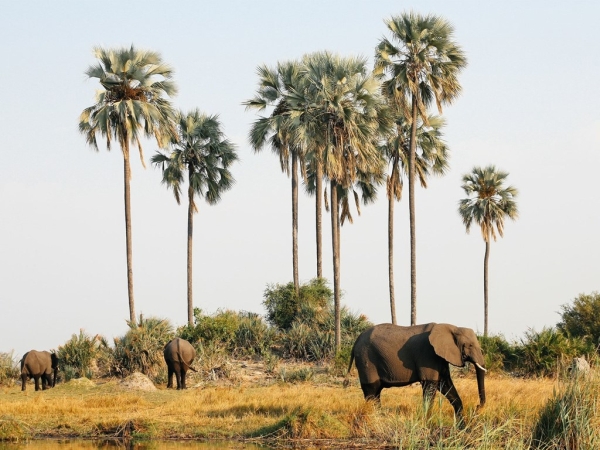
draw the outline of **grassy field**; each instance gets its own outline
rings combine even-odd
[[[340,378],[317,374],[308,381],[295,383],[285,382],[280,379],[260,383],[245,381],[222,383],[204,383],[184,391],[166,390],[163,385],[154,391],[124,390],[116,380],[96,384],[88,380],[73,380],[46,391],[34,392],[32,384],[22,393],[19,386],[0,388],[0,440],[18,440],[75,437],[89,439],[107,438],[140,439],[228,439],[309,446],[346,448],[354,446],[401,448],[456,448],[519,449],[532,448],[537,438],[537,448],[599,448],[600,410],[599,406],[600,382],[595,374],[585,381],[568,382],[546,379],[524,379],[489,376],[486,380],[487,403],[483,409],[477,410],[478,399],[476,382],[473,374],[453,378],[465,405],[465,427],[455,427],[453,413],[448,401],[438,395],[428,415],[423,412],[420,385],[383,390],[381,408],[365,402],[355,376],[350,387],[343,389]]]

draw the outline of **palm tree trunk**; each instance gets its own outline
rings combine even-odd
[[[490,245],[490,238],[489,234],[485,242],[486,242],[486,247],[484,259],[484,337],[488,337],[488,268]]]
[[[188,190],[188,222],[187,245],[187,305],[188,325],[193,327],[193,248],[193,222],[194,206],[193,191],[194,193],[190,182]],[[189,176],[191,177],[191,170]]]
[[[293,281],[296,295],[299,295],[299,280],[298,257],[298,157],[296,153],[292,151],[292,216],[293,266]]]
[[[129,157],[129,143],[126,138],[123,149],[124,165],[124,198],[125,216],[126,238],[127,277],[128,287],[128,295],[130,319],[129,319],[131,323],[135,323],[135,312],[134,299],[133,280],[132,257],[132,234],[131,217],[130,194],[130,187],[131,173]]]
[[[330,183],[331,209],[332,244],[333,262],[334,294],[334,307],[335,329],[335,349],[336,355],[341,347],[341,302],[340,279],[340,270],[339,219],[337,187],[337,183],[333,179]]]
[[[316,239],[317,265],[317,278],[323,278],[322,263],[322,190],[323,168],[321,163],[317,160],[316,169],[316,177],[315,181],[316,189]]]
[[[416,248],[415,203],[414,195],[415,193],[415,171],[416,149],[417,113],[418,113],[417,102],[418,93],[413,95],[412,100],[412,116],[411,133],[409,151],[409,171],[408,175],[409,199],[409,211],[410,233],[411,269],[410,267],[411,281],[411,325],[416,325],[417,318],[416,313],[417,301],[416,288],[417,290],[416,275]]]
[[[396,317],[394,282],[393,257],[393,224],[394,220],[393,216],[394,212],[394,200],[393,195],[389,194],[388,199],[388,252],[389,274],[389,290],[390,298],[391,318],[392,324],[397,324]]]

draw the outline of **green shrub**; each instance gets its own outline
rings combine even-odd
[[[57,355],[59,359],[61,369],[66,382],[73,378],[84,377],[92,378],[95,361],[101,351],[101,347],[105,341],[100,335],[90,336],[81,329],[78,335],[73,334],[70,340],[63,345],[58,347]]]
[[[260,315],[253,313],[246,312],[240,314],[240,318],[238,326],[235,332],[233,346],[235,355],[251,355],[256,354],[261,355],[269,351],[274,342],[276,337],[276,332],[265,323]]]
[[[587,337],[598,348],[600,341],[600,292],[593,292],[590,294],[581,294],[573,300],[572,305],[561,305],[562,312],[561,315],[562,321],[557,324],[557,328],[564,333],[570,336],[577,337]]]
[[[347,372],[352,351],[353,345],[346,344],[342,346],[339,352],[335,356],[333,362],[332,372],[334,376],[345,376]]]
[[[195,320],[195,326],[187,325],[178,329],[177,334],[199,348],[208,345],[222,347],[233,356],[245,356],[262,353],[270,348],[275,339],[275,331],[268,327],[259,314],[248,312],[237,312],[229,310],[218,310],[214,315],[204,315],[200,309],[195,308],[194,312]]]
[[[298,295],[296,295],[293,283],[268,285],[264,293],[264,299],[263,304],[267,311],[267,322],[281,330],[287,330],[291,328],[293,323],[299,321],[314,322],[319,323],[324,319],[323,315],[326,315],[326,311],[333,302],[333,292],[327,287],[326,280],[321,278],[315,278],[308,283],[300,286]]]
[[[123,337],[114,338],[114,347],[111,352],[110,369],[111,373],[126,376],[134,372],[140,372],[150,377],[157,377],[165,364],[163,352],[164,347],[174,336],[173,328],[168,320],[152,317],[145,320],[141,315],[139,323],[128,322],[129,329]]]
[[[13,353],[12,351],[9,353],[0,353],[0,385],[7,385],[12,384],[18,379],[20,375],[20,371],[19,362],[14,360]]]
[[[285,357],[301,359],[310,359],[310,353],[308,349],[308,345],[312,337],[313,331],[308,325],[302,322],[293,322],[292,326],[281,335],[281,341]]]
[[[482,336],[478,336],[479,341],[484,355],[486,369],[496,372],[505,371],[519,371],[519,356],[520,352],[518,346],[510,343],[501,335],[496,336],[490,336],[486,337]]]
[[[543,376],[550,376],[558,374],[560,361],[569,360],[578,356],[587,354],[594,349],[586,339],[573,337],[569,338],[561,332],[553,328],[544,327],[539,333],[531,329],[525,333],[525,340],[521,340],[522,344],[521,348],[517,348],[518,358],[521,360],[519,364],[528,375]]]

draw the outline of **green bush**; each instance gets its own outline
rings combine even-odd
[[[237,330],[235,332],[233,345],[235,355],[262,355],[269,351],[276,338],[276,332],[265,323],[260,315],[253,313],[246,312],[240,314],[240,319]]]
[[[334,356],[332,371],[334,376],[345,376],[348,370],[349,363],[351,356],[353,345],[346,344],[342,346],[339,352]]]
[[[9,353],[0,352],[0,385],[5,385],[12,384],[19,378],[20,374],[20,369],[18,361],[15,361],[12,351]]]
[[[593,292],[590,294],[581,294],[573,300],[572,305],[562,305],[561,322],[557,323],[557,328],[564,333],[573,337],[588,338],[598,348],[600,341],[600,292]]]
[[[588,354],[593,351],[593,347],[586,339],[573,337],[569,338],[563,333],[553,328],[544,327],[539,333],[531,329],[525,334],[525,340],[521,339],[522,347],[517,349],[518,357],[521,360],[519,364],[528,375],[543,376],[557,375],[561,362],[583,355]]]
[[[169,320],[152,317],[145,320],[141,315],[139,322],[128,322],[129,329],[123,337],[114,339],[114,347],[111,353],[109,365],[111,373],[126,376],[134,372],[140,372],[150,377],[160,377],[165,365],[163,351],[164,347],[174,336],[173,328]]]
[[[520,348],[515,344],[511,344],[501,335],[495,336],[478,336],[479,341],[484,355],[486,369],[495,372],[508,371],[519,371],[519,362]]]
[[[57,355],[59,359],[61,368],[65,381],[75,378],[82,377],[92,378],[95,361],[101,351],[101,347],[105,341],[100,335],[91,336],[86,334],[82,328],[78,335],[73,334],[70,340],[63,345],[58,347]]]
[[[306,322],[302,320],[295,320],[289,330],[281,333],[280,341],[282,345],[284,356],[304,360],[321,362],[334,358],[335,342],[335,321],[333,308],[322,314],[322,322]],[[352,346],[358,335],[373,324],[363,315],[355,315],[344,306],[341,310],[341,323],[342,347]]]
[[[263,304],[267,311],[267,322],[281,330],[289,330],[292,326],[293,322],[302,321],[320,323],[327,314],[326,312],[333,302],[333,293],[326,283],[326,279],[316,278],[307,283],[300,286],[298,295],[296,295],[293,283],[268,285],[264,293],[264,299]]]
[[[203,346],[211,345],[224,348],[228,352],[236,356],[244,356],[262,353],[270,348],[275,338],[275,331],[270,329],[258,314],[247,312],[237,312],[229,310],[218,310],[214,315],[204,315],[200,309],[195,308],[194,312],[195,320],[195,326],[187,325],[178,329],[177,334],[191,343],[199,349]]]

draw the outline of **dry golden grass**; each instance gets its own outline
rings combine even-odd
[[[487,404],[483,409],[477,410],[478,399],[476,382],[472,374],[465,377],[455,377],[455,383],[465,406],[465,427],[454,427],[453,410],[447,400],[438,395],[428,415],[423,411],[420,385],[383,390],[381,408],[365,402],[356,379],[347,390],[341,386],[340,379],[324,378],[296,384],[274,381],[268,385],[245,382],[229,385],[208,384],[183,391],[160,389],[153,391],[123,391],[116,381],[98,385],[72,382],[58,385],[53,389],[37,392],[30,388],[22,393],[18,387],[0,389],[0,439],[17,440],[31,438],[52,437],[170,439],[238,439],[266,441],[280,439],[342,446],[357,445],[386,445],[404,448],[506,448],[527,448],[532,431],[541,410],[561,387],[561,383],[547,379],[530,380],[490,376],[486,381]]]

